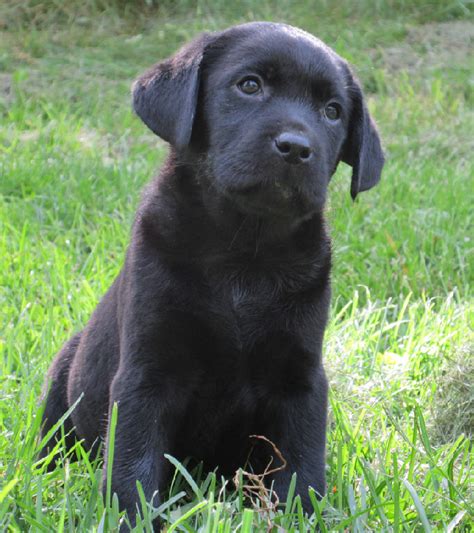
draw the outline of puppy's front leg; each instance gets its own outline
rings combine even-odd
[[[317,371],[312,390],[282,402],[275,414],[273,430],[268,432],[269,437],[277,446],[287,462],[287,467],[274,475],[272,479],[274,489],[281,501],[286,501],[289,487],[293,473],[297,475],[296,493],[300,496],[305,512],[311,514],[313,510],[308,491],[309,487],[313,488],[320,498],[325,494],[325,442],[327,411],[327,383],[324,371],[321,366]]]
[[[181,417],[179,401],[170,402],[166,395],[165,387],[150,388],[140,380],[140,374],[127,369],[126,373],[119,373],[112,383],[110,399],[111,406],[116,402],[118,406],[118,414],[116,430],[111,483],[112,491],[118,495],[120,508],[126,510],[132,525],[135,521],[136,507],[139,500],[136,484],[137,479],[141,483],[146,498],[149,502],[156,491],[162,491],[167,485],[172,467],[164,457],[164,453],[173,453],[173,430]],[[107,464],[105,464],[103,490],[105,494],[106,486]],[[109,434],[105,454],[106,462],[109,454],[108,446]],[[155,496],[153,503],[156,507],[160,496]]]

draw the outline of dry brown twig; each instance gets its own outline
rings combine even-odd
[[[250,435],[249,438],[259,440],[265,442],[271,446],[275,455],[282,464],[272,468],[274,457],[272,456],[264,471],[260,474],[257,474],[243,470],[237,470],[234,476],[233,481],[238,490],[240,486],[240,474],[242,477],[242,490],[244,494],[250,501],[253,507],[256,511],[267,515],[268,531],[272,529],[274,525],[271,519],[272,512],[276,512],[279,502],[279,498],[275,491],[270,491],[265,485],[265,479],[269,476],[285,469],[288,463],[278,448],[273,442],[263,435]]]

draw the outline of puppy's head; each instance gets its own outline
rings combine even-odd
[[[384,159],[377,130],[368,112],[360,86],[344,60],[322,42],[303,31],[286,25],[260,22],[240,25],[219,33],[202,35],[169,59],[156,65],[135,82],[133,89],[134,109],[149,128],[172,145],[177,153],[194,162],[197,173],[210,181],[216,194],[230,198],[240,211],[265,217],[275,216],[301,220],[323,207],[329,181],[341,159],[353,167],[351,194],[353,198],[360,192],[371,188],[379,181]]]

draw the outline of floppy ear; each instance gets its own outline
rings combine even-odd
[[[199,37],[181,49],[173,56],[155,65],[133,83],[132,89],[133,107],[136,113],[154,133],[175,147],[182,148],[189,144],[197,105],[200,77],[200,69],[205,47],[214,37],[210,34],[204,34]]]
[[[348,88],[352,102],[352,110],[349,122],[349,132],[342,149],[341,159],[353,168],[351,184],[351,195],[354,200],[358,193],[370,189],[379,182],[384,162],[384,157],[378,132],[374,123],[369,114],[359,82],[350,74],[351,82]]]

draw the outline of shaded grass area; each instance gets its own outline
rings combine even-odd
[[[324,350],[332,385],[328,459],[328,493],[311,518],[304,517],[296,498],[269,515],[244,498],[242,492],[216,474],[208,476],[179,466],[169,499],[160,510],[173,531],[266,531],[269,523],[289,531],[326,530],[442,530],[467,527],[472,519],[472,495],[469,484],[473,420],[472,251],[472,87],[468,52],[473,36],[468,2],[341,2],[335,7],[331,2],[240,2],[231,6],[222,2],[154,3],[106,2],[52,3],[27,0],[0,4],[0,307],[1,385],[0,430],[0,528],[9,530],[113,530],[120,517],[114,497],[104,503],[99,495],[100,463],[90,461],[79,445],[80,463],[65,462],[50,474],[35,458],[39,418],[37,401],[43,376],[53,355],[71,332],[80,329],[120,268],[140,190],[162,161],[167,148],[131,114],[129,88],[133,78],[156,60],[167,55],[198,32],[252,19],[282,20],[303,27],[322,38],[353,63],[369,94],[369,105],[378,122],[389,157],[380,186],[352,203],[349,197],[349,169],[342,165],[333,179],[328,213],[335,251],[333,312]],[[144,502],[144,530],[150,525],[150,510]]]

